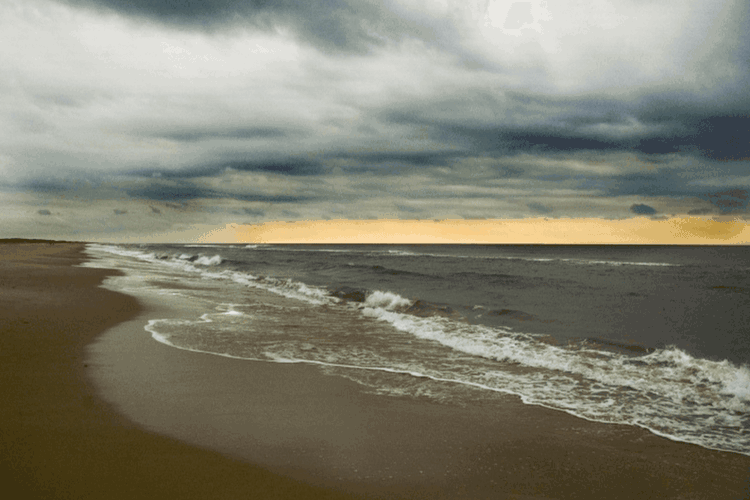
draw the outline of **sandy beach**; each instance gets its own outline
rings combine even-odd
[[[84,259],[82,244],[6,243],[0,245],[0,477],[14,498],[72,499],[137,498],[348,498],[278,476],[258,467],[142,430],[115,412],[111,406],[95,396],[87,372],[85,346],[107,328],[138,314],[140,306],[134,299],[97,287],[108,273],[99,270],[73,267]]]
[[[316,366],[253,362],[178,350],[153,341],[143,327],[151,317],[167,317],[181,304],[168,298],[148,304],[98,286],[110,272],[73,266],[84,259],[81,244],[14,243],[0,245],[0,332],[1,405],[0,410],[0,475],[19,498],[486,498],[614,498],[744,499],[750,497],[750,457],[670,441],[636,427],[591,423],[560,412],[526,405],[513,396],[499,395],[494,401],[469,407],[439,403],[426,399],[368,395],[354,382],[322,373]]]

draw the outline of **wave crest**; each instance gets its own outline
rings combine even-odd
[[[379,308],[389,311],[406,308],[412,305],[412,301],[392,292],[374,291],[365,298],[364,306],[368,308]]]

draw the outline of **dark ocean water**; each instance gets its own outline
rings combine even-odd
[[[154,339],[174,347],[233,357],[282,363],[312,363],[333,374],[355,380],[368,390],[382,394],[430,398],[466,404],[482,404],[483,394],[501,392],[517,394],[527,403],[558,409],[589,420],[637,425],[676,440],[750,455],[750,248],[736,247],[443,245],[90,245],[88,251],[100,266],[124,269],[126,277],[110,279],[109,286],[135,294],[175,294],[192,304],[191,315],[179,319],[153,318],[147,328]]]

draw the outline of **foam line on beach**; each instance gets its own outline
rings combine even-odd
[[[402,370],[386,367],[362,366],[302,359],[298,358],[284,358],[267,352],[268,358],[254,358],[235,356],[224,353],[219,353],[181,346],[174,344],[152,327],[161,320],[150,320],[145,328],[151,335],[154,340],[171,347],[186,351],[254,362],[285,364],[306,364],[334,368],[353,370],[372,371],[406,375],[419,378],[423,378],[438,382],[462,385],[518,397],[524,404],[542,407],[552,410],[561,411],[570,415],[592,422],[607,424],[618,423],[632,425],[649,431],[654,434],[672,441],[698,445],[704,448],[712,450],[735,453],[741,455],[750,456],[750,452],[745,452],[708,446],[701,442],[687,438],[683,438],[662,432],[641,422],[614,422],[610,420],[598,419],[579,414],[572,410],[543,403],[528,397],[521,393],[506,389],[470,381],[440,377],[420,372],[409,370]]]

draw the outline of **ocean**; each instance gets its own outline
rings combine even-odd
[[[270,363],[309,363],[329,374],[358,382],[364,390],[387,397],[427,398],[448,404],[485,405],[498,393],[516,394],[524,403],[552,408],[591,421],[639,426],[668,439],[750,456],[750,247],[477,245],[123,245],[88,244],[89,266],[118,269],[124,274],[108,278],[105,286],[133,295],[171,295],[190,305],[185,317],[151,318],[146,329],[154,340],[175,348]]]

